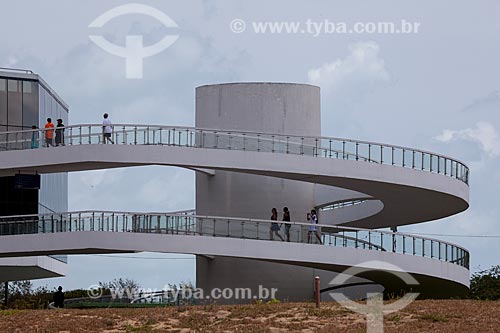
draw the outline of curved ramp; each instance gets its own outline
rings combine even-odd
[[[6,147],[14,148],[0,153],[0,175],[10,175],[19,172],[30,173],[48,173],[150,165],[161,165],[197,169],[222,170],[283,178],[339,187],[366,194],[383,202],[383,209],[374,215],[362,217],[358,220],[344,221],[343,225],[373,228],[397,226],[434,220],[458,213],[468,208],[468,168],[452,159],[438,155],[428,155],[430,164],[427,171],[424,162],[428,153],[401,148],[403,158],[400,167],[395,163],[394,146],[379,146],[391,152],[391,164],[383,163],[384,153],[376,160],[369,151],[362,155],[357,147],[354,154],[345,150],[340,153],[334,149],[321,146],[326,139],[293,137],[267,139],[256,133],[233,133],[188,128],[176,129],[150,127],[137,129],[137,126],[124,127],[122,138],[115,137],[117,145],[100,145],[99,125],[88,125],[88,133],[74,134],[78,127],[81,133],[87,126],[74,126],[67,141],[68,146],[34,149],[23,149],[27,144],[21,138],[31,131],[8,133],[12,140],[7,140]],[[410,151],[413,158],[412,167],[405,166],[405,157]],[[417,168],[414,156],[420,154],[423,159]],[[438,165],[436,171],[431,164],[434,159]]]
[[[467,251],[455,245],[437,240],[404,234],[345,227],[340,228],[324,225],[317,225],[320,231],[323,244],[313,244],[314,238],[309,234],[310,224],[291,222],[291,242],[269,241],[269,230],[271,221],[263,220],[177,214],[104,212],[71,212],[72,213],[8,217],[0,219],[0,257],[31,256],[37,255],[142,252],[182,253],[209,256],[222,256],[263,260],[341,272],[349,267],[373,261],[390,263],[411,274],[419,281],[420,286],[412,286],[412,290],[420,290],[435,297],[461,294],[469,287],[469,255]],[[361,276],[381,284],[388,290],[398,290],[405,287],[392,276],[393,271],[371,264],[370,269]]]

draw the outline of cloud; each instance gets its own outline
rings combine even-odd
[[[331,62],[323,64],[321,67],[308,70],[308,78],[310,83],[320,86],[326,94],[330,95],[335,99],[345,102],[349,102],[360,99],[365,95],[373,90],[377,85],[386,83],[390,81],[391,77],[385,66],[384,60],[379,57],[380,46],[376,43],[371,41],[369,42],[360,42],[349,45],[350,54],[343,59],[337,59]]]
[[[9,55],[5,61],[4,61],[0,67],[7,68],[15,67],[18,62],[18,61],[17,57],[13,56],[14,55]]]
[[[492,108],[492,107],[497,108],[500,106],[500,92],[497,90],[493,90],[487,95],[476,99],[470,104],[463,108],[462,111],[466,112],[475,111],[483,111],[481,110]]]
[[[500,141],[496,130],[494,126],[487,122],[481,121],[476,123],[476,128],[468,128],[457,130],[444,129],[441,134],[435,137],[436,140],[443,142],[449,142],[457,140],[463,140],[478,143],[482,151],[486,153],[490,157],[496,157],[500,155]]]
[[[83,185],[85,185],[89,186],[93,188],[96,186],[100,185],[103,181],[107,170],[93,170],[95,171],[91,171],[79,173],[80,180]]]

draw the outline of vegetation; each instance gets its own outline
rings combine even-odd
[[[23,281],[19,281],[9,282],[8,289],[8,304],[4,304],[0,305],[0,308],[23,309],[46,309],[53,300],[53,295],[57,288],[50,289],[46,286],[34,288],[33,283],[27,280]],[[99,284],[103,290],[103,295],[110,295],[110,288],[117,288],[122,290],[125,288],[131,288],[131,290],[136,290],[140,288],[139,284],[132,280],[131,279],[119,279],[115,279],[109,282],[100,282]],[[64,291],[65,299],[78,298],[87,298],[89,295],[89,291],[85,289],[75,289],[77,290]],[[3,301],[5,297],[3,285],[0,289],[0,299]]]
[[[480,271],[473,274],[471,278],[470,289],[470,298],[474,299],[483,300],[500,300],[500,265],[497,265],[485,270]]]

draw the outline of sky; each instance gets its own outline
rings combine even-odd
[[[472,1],[314,1],[135,1],[159,9],[177,23],[177,27],[166,27],[156,19],[145,15],[131,14],[115,18],[99,28],[89,26],[98,16],[115,7],[130,3],[125,1],[76,1],[72,0],[10,1],[2,0],[0,15],[0,66],[31,69],[42,76],[70,106],[69,124],[99,123],[103,112],[108,112],[115,123],[157,124],[194,126],[195,87],[205,84],[242,81],[264,81],[310,83],[321,87],[322,119],[322,135],[344,137],[413,147],[448,155],[463,161],[471,168],[470,207],[466,212],[437,221],[402,227],[398,231],[444,235],[433,237],[459,244],[470,251],[472,272],[498,264],[499,238],[449,236],[500,235],[498,195],[500,150],[500,42],[500,2],[494,0]],[[70,173],[69,178],[69,210],[88,210],[169,211],[194,208],[194,175],[192,171],[167,167],[137,167],[133,168]],[[195,262],[193,256],[146,253],[122,255],[69,256],[68,277],[36,281],[38,285],[64,285],[66,289],[83,288],[120,277],[134,279],[146,288],[161,288],[169,283],[194,282]],[[351,27],[357,22],[418,22],[418,32],[403,34],[371,33],[256,33],[255,22],[300,22],[302,29],[308,20],[317,24],[345,24]],[[89,39],[89,35],[101,35],[114,44],[125,45],[126,35],[142,35],[146,46],[155,44],[168,33],[180,36],[172,45],[156,55],[143,59],[143,79],[126,79],[125,59],[106,52]],[[235,18],[246,23],[246,31],[236,32]]]

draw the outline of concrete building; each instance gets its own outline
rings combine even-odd
[[[54,148],[29,147],[30,139],[7,128],[4,151],[0,151],[0,177],[12,177],[19,173],[47,177],[57,177],[67,172],[147,165],[163,165],[187,168],[196,172],[196,211],[187,213],[104,212],[69,212],[41,214],[40,210],[28,218],[0,218],[0,257],[153,251],[196,254],[196,284],[205,290],[216,288],[250,288],[255,293],[260,286],[278,289],[277,299],[296,301],[312,298],[314,277],[319,275],[326,284],[322,291],[326,299],[332,287],[327,284],[338,273],[352,266],[363,267],[364,271],[350,284],[374,283],[388,292],[398,292],[404,287],[395,274],[403,270],[415,278],[422,296],[447,297],[464,293],[469,285],[469,253],[459,246],[439,240],[377,229],[430,221],[462,212],[469,207],[468,166],[453,158],[417,149],[372,142],[321,136],[320,92],[318,87],[302,84],[274,83],[236,83],[203,86],[196,89],[196,127],[184,127],[154,124],[146,125],[117,124],[112,134],[115,145],[103,145],[102,124],[67,126],[68,140],[66,146]],[[270,239],[271,210],[276,207],[281,221],[283,208],[288,207],[291,213],[290,242]],[[319,214],[319,224],[315,228],[306,219],[306,213],[315,208]],[[322,243],[311,237],[311,230],[317,231]],[[27,78],[34,74],[24,73]]]

